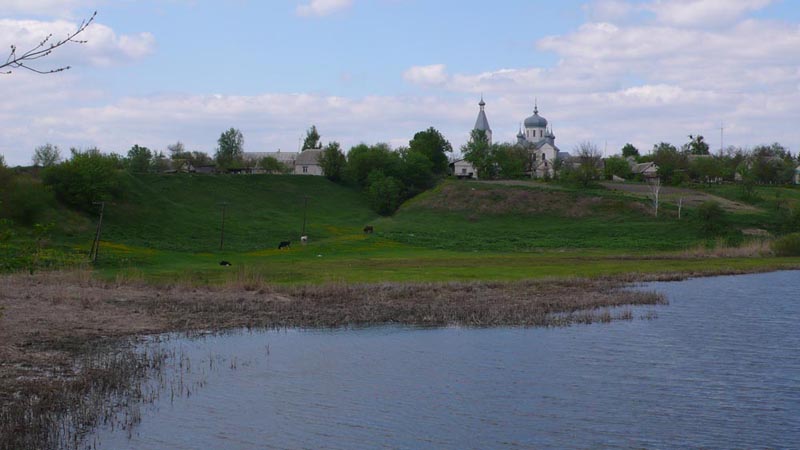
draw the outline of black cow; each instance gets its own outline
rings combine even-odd
[[[279,244],[278,249],[280,250],[285,248],[289,248],[289,247],[291,243],[290,241],[281,241]]]
[[[370,225],[368,225],[364,227],[363,231],[367,234],[372,234],[374,231],[374,227]]]
[[[219,263],[220,266],[230,266],[233,265],[229,262],[224,260]]]

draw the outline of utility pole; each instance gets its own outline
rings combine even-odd
[[[724,134],[724,123],[721,123],[720,130],[720,155],[722,155],[724,151],[724,140],[723,142]]]
[[[100,207],[99,217],[98,221],[95,235],[89,257],[92,263],[96,262],[98,256],[101,236],[102,222],[104,211],[105,202],[101,201],[102,202],[93,202],[92,205],[99,205]]]
[[[221,234],[220,239],[220,244],[219,249],[221,250],[223,249],[224,241],[224,234],[225,220],[226,208],[228,204],[228,202],[222,202],[218,204],[222,206]]]
[[[301,236],[306,236],[306,226],[307,212],[308,196],[304,196],[304,208],[303,223]]]

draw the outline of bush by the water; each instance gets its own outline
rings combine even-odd
[[[791,233],[772,242],[772,249],[777,256],[800,256],[800,233]]]

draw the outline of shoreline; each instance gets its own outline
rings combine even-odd
[[[422,326],[514,327],[561,326],[634,319],[628,306],[666,304],[662,294],[625,289],[632,284],[654,281],[676,281],[697,277],[732,275],[799,269],[763,267],[758,269],[650,274],[631,273],[611,277],[492,282],[389,283],[276,286],[257,280],[233,282],[220,286],[161,286],[132,282],[106,282],[85,271],[5,275],[0,278],[0,305],[3,309],[0,324],[0,449],[22,446],[51,446],[54,439],[75,438],[52,433],[54,418],[75,407],[72,403],[84,401],[88,391],[105,396],[126,389],[159,363],[157,354],[148,359],[120,358],[125,352],[125,344],[141,336],[172,332],[219,331],[240,328],[333,328],[395,324]],[[93,423],[91,408],[84,408],[78,422]],[[92,383],[102,379],[103,389],[97,390]]]

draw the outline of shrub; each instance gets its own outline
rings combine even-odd
[[[714,235],[719,233],[724,230],[726,223],[724,210],[718,202],[712,201],[708,201],[701,204],[697,209],[697,216],[700,222],[702,232],[707,235]]]
[[[786,208],[779,208],[777,212],[777,217],[781,230],[786,233],[800,232],[800,206],[793,209]]]
[[[51,186],[58,199],[68,205],[87,211],[93,209],[92,202],[112,199],[118,197],[122,191],[121,177],[118,168],[118,159],[111,155],[105,155],[95,150],[91,150],[84,152],[73,150],[71,159],[63,163],[46,169],[43,174],[44,183]]]
[[[20,225],[31,226],[50,208],[54,202],[52,193],[39,181],[28,176],[21,175],[16,177],[10,185],[7,190],[0,188],[0,202],[2,202],[0,212],[0,216],[11,219]]]
[[[793,233],[784,236],[774,241],[773,242],[771,247],[777,256],[800,256],[800,233]]]
[[[368,182],[367,195],[372,209],[381,215],[390,215],[396,211],[403,199],[403,187],[401,182],[393,176],[386,176],[380,171],[372,171],[368,178]]]

